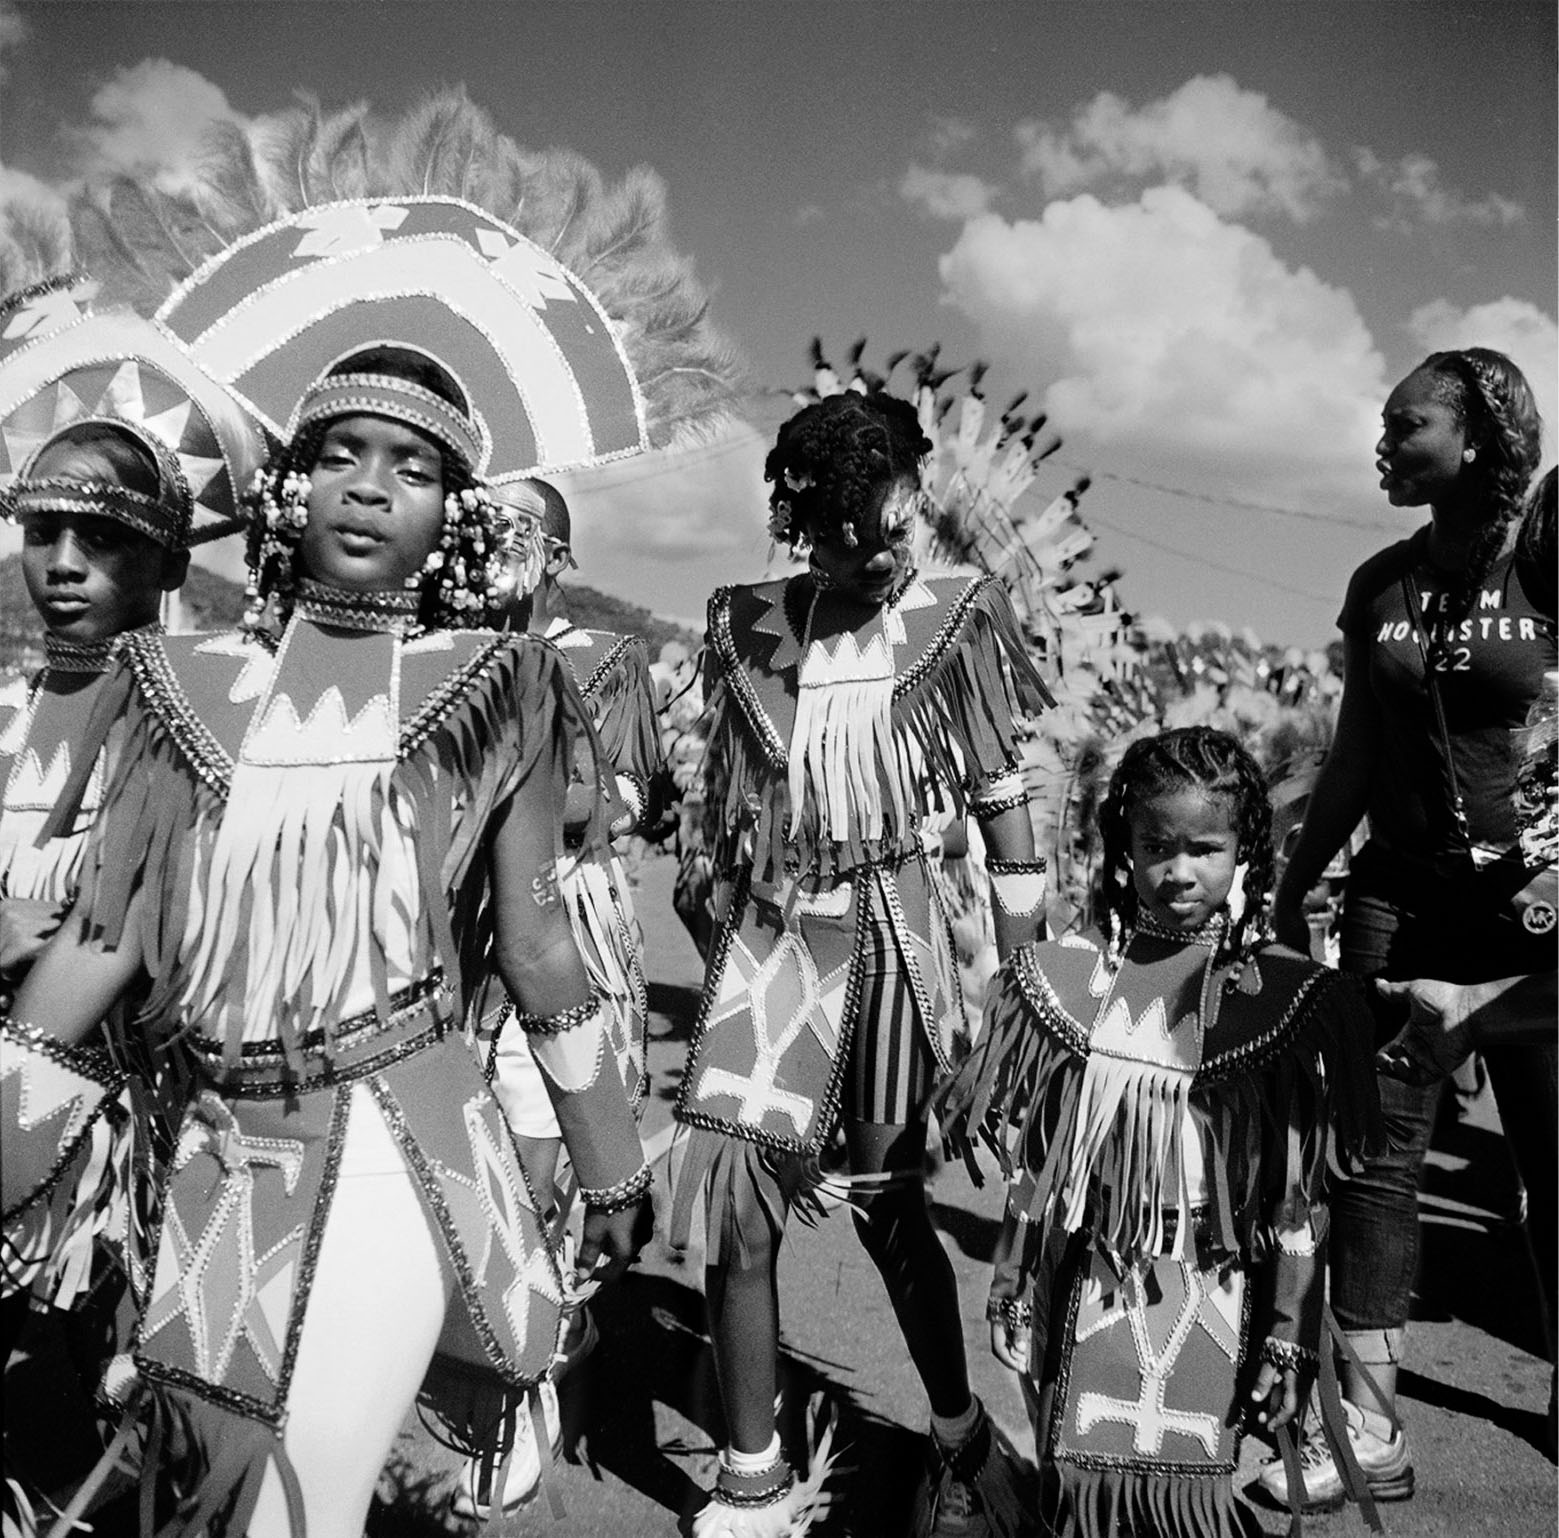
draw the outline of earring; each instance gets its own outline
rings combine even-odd
[[[1464,462],[1471,463],[1476,459],[1476,449],[1470,446],[1463,450],[1462,458]]]

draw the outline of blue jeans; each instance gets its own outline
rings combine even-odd
[[[1383,1077],[1378,1080],[1389,1149],[1334,1189],[1329,1250],[1332,1307],[1366,1362],[1398,1361],[1418,1264],[1417,1190],[1444,1082],[1420,1089]],[[1554,966],[1553,939],[1531,937],[1479,904],[1475,882],[1441,880],[1367,845],[1350,874],[1342,934],[1342,967],[1359,975],[1398,979],[1430,977],[1465,983],[1542,970]],[[1528,1226],[1552,1340],[1559,1232],[1556,1150],[1559,1146],[1559,1075],[1554,1042],[1538,1046],[1500,1047],[1483,1053],[1507,1141],[1528,1193]],[[1378,1040],[1390,1039],[1397,1025],[1385,1020],[1378,1025]]]

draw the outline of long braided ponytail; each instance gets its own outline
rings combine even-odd
[[[1521,370],[1504,354],[1485,347],[1431,353],[1418,368],[1436,380],[1435,395],[1455,412],[1476,455],[1467,468],[1486,516],[1469,552],[1468,563],[1451,594],[1443,634],[1472,611],[1485,579],[1504,551],[1511,525],[1521,515],[1529,483],[1541,458],[1541,419],[1529,384]]]

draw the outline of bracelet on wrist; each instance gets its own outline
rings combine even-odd
[[[1258,1353],[1259,1360],[1284,1371],[1291,1370],[1299,1372],[1314,1371],[1319,1365],[1319,1353],[1293,1342],[1281,1340],[1269,1336],[1264,1339]]]
[[[594,1017],[602,1002],[602,994],[593,987],[584,1001],[550,1015],[538,1014],[516,1008],[514,1020],[528,1034],[555,1035],[585,1024]]]
[[[986,1316],[989,1322],[1001,1321],[1011,1331],[1031,1327],[1033,1314],[1032,1306],[1029,1302],[1013,1297],[992,1297],[987,1301]]]
[[[609,1214],[621,1212],[636,1206],[643,1200],[652,1185],[653,1171],[650,1165],[644,1164],[632,1175],[608,1187],[602,1188],[579,1187],[579,1196],[587,1208]]]

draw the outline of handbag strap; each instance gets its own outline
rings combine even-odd
[[[1435,667],[1423,631],[1424,614],[1422,597],[1413,573],[1409,570],[1403,572],[1400,581],[1411,633],[1416,641],[1423,665],[1425,688],[1431,702],[1439,738],[1439,747],[1455,825],[1464,846],[1471,848],[1468,819],[1455,768],[1450,736]]]

